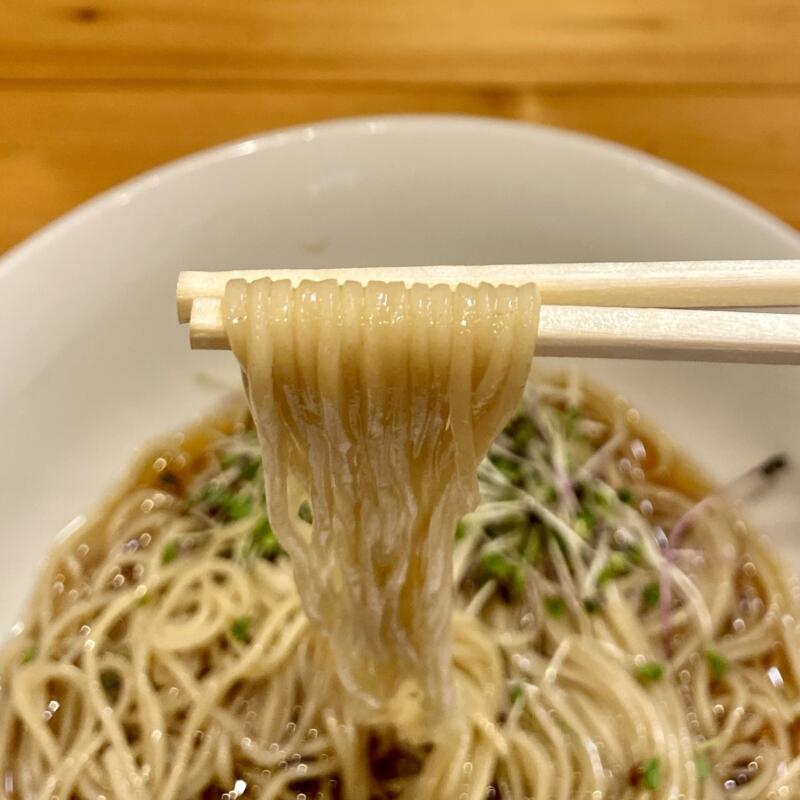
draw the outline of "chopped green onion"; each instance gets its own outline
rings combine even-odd
[[[490,538],[495,538],[503,535],[507,533],[513,533],[520,532],[525,524],[525,519],[522,515],[512,514],[504,517],[504,518],[488,524],[484,527],[484,533]]]
[[[490,456],[490,459],[499,472],[500,472],[512,483],[519,483],[522,479],[522,465],[518,462],[507,458],[503,456]]]
[[[696,752],[694,758],[696,774],[699,781],[703,781],[709,777],[711,770],[711,765],[707,755],[701,752]]]
[[[177,542],[173,541],[169,541],[163,546],[161,553],[161,563],[165,565],[169,564],[177,558],[179,551]]]
[[[251,512],[251,501],[241,495],[233,495],[228,497],[222,505],[222,509],[226,517],[231,520],[237,520],[247,517]]]
[[[213,479],[199,490],[188,497],[189,506],[204,505],[208,506],[210,511],[215,510],[225,502],[229,493],[227,489],[218,485]]]
[[[238,463],[239,455],[231,451],[229,451],[222,454],[220,458],[220,466],[224,469],[228,469],[233,467]]]
[[[642,593],[642,601],[646,609],[656,608],[660,601],[660,585],[658,581],[653,581],[644,586]]]
[[[547,487],[545,494],[545,499],[548,505],[553,505],[557,502],[558,498],[558,493],[555,486],[551,485]]]
[[[254,479],[258,473],[261,463],[259,459],[248,458],[247,463],[242,468],[240,474],[243,480],[250,481]]]
[[[137,598],[137,606],[142,607],[148,605],[152,600],[152,594],[148,591],[147,590]]]
[[[584,509],[577,514],[574,528],[577,534],[583,539],[588,539],[591,532],[595,524],[595,518],[593,514],[587,510]]]
[[[482,583],[491,579],[495,580],[508,591],[512,598],[518,597],[524,585],[524,575],[521,565],[513,561],[504,554],[496,552],[489,552],[482,556],[479,563],[479,576]]]
[[[298,510],[298,514],[299,518],[309,524],[313,523],[313,516],[310,504],[308,500],[305,500],[300,506]]]
[[[532,529],[528,533],[523,552],[523,557],[526,562],[530,564],[535,565],[539,558],[542,544],[540,531]]]
[[[600,610],[600,604],[598,600],[592,597],[588,597],[583,600],[582,604],[587,614],[592,615],[598,613]]]
[[[661,759],[656,756],[648,759],[641,766],[642,781],[645,788],[651,790],[655,790],[659,788],[661,783]]]
[[[664,671],[662,664],[656,661],[648,661],[636,667],[636,675],[638,680],[642,683],[651,683],[660,681],[663,677]]]
[[[596,579],[596,584],[598,587],[610,581],[625,575],[630,571],[631,563],[629,559],[621,552],[613,552],[599,572]]]
[[[100,682],[108,698],[111,702],[115,702],[118,698],[122,683],[121,677],[117,671],[112,669],[107,669],[100,672]]]
[[[723,680],[727,671],[727,661],[723,655],[719,653],[716,649],[708,648],[705,652],[706,661],[712,680],[717,682]]]
[[[521,683],[515,682],[510,685],[508,691],[508,695],[510,704],[513,705],[520,699],[524,696],[524,688]]]
[[[198,492],[192,495],[188,500],[190,506],[204,506],[207,513],[220,519],[224,522],[242,519],[250,514],[252,510],[251,500],[244,494],[231,492],[228,488],[219,486],[216,482],[212,480]]]
[[[459,541],[464,538],[467,532],[467,525],[462,521],[458,522],[455,532],[455,540]]]
[[[521,414],[510,421],[505,427],[504,432],[513,442],[513,451],[520,455],[525,455],[527,451],[527,446],[531,439],[535,437],[536,433],[536,429],[534,423],[528,416]]]
[[[234,619],[231,625],[230,631],[232,636],[237,640],[245,643],[250,641],[250,629],[252,622],[252,618],[247,615],[243,615]]]
[[[577,435],[581,435],[577,429],[577,424],[582,416],[581,410],[577,407],[572,406],[561,413],[561,419],[564,433],[567,438],[572,438]]]
[[[38,648],[33,645],[27,647],[22,651],[21,658],[21,664],[27,664],[31,662],[38,657]]]
[[[626,486],[621,486],[617,491],[617,496],[620,501],[625,504],[631,505],[633,502],[633,496],[632,492],[630,488]]]
[[[546,611],[549,616],[556,619],[562,616],[565,610],[565,602],[563,598],[559,596],[551,596],[546,598],[545,597],[544,606]]]
[[[260,459],[247,453],[225,452],[220,459],[220,464],[223,469],[238,468],[239,476],[242,480],[249,481],[255,477],[261,464]]]
[[[638,541],[634,541],[626,544],[624,548],[624,551],[632,565],[639,565],[642,561],[642,544]]]
[[[260,558],[272,561],[285,552],[276,537],[266,516],[262,516],[254,526],[243,542],[241,553],[242,560],[247,561]]]

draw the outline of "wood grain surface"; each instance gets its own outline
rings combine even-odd
[[[800,227],[800,4],[798,0],[306,0],[0,0],[0,252],[93,194],[143,170],[199,148],[266,129],[336,116],[413,111],[457,112],[520,118],[585,131],[638,147],[693,169],[747,197]]]

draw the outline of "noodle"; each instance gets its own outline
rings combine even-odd
[[[269,517],[279,540],[291,556],[296,582],[308,617],[327,634],[343,684],[369,711],[404,727],[431,722],[451,707],[451,553],[456,522],[479,502],[475,469],[519,399],[532,358],[538,319],[538,297],[535,287],[456,287],[371,283],[304,282],[295,290],[288,281],[255,281],[231,281],[226,290],[224,308],[231,345],[240,361],[265,460]],[[298,508],[310,500],[310,527],[297,517]]]
[[[399,726],[365,719],[340,680],[333,643],[307,615],[292,573],[298,569],[275,536],[279,522],[268,518],[260,447],[243,404],[238,401],[185,435],[175,436],[152,449],[94,519],[54,546],[44,565],[23,621],[0,654],[0,795],[8,800],[96,800],[103,798],[322,800],[484,800],[566,800],[601,797],[605,800],[779,800],[800,796],[800,644],[796,598],[767,542],[740,519],[731,504],[769,486],[775,461],[720,489],[710,486],[686,458],[624,402],[577,378],[537,378],[478,468],[481,504],[459,522],[453,541],[451,666],[456,707],[446,736],[408,739]]]

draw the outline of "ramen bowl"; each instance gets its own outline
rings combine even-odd
[[[225,145],[159,168],[104,194],[56,222],[0,259],[0,481],[4,527],[0,543],[0,626],[6,631],[17,617],[38,565],[55,537],[69,533],[122,474],[138,448],[149,439],[193,419],[237,383],[238,376],[230,354],[189,352],[186,331],[177,326],[173,305],[178,270],[281,266],[316,267],[456,263],[460,264],[800,257],[800,236],[754,206],[689,173],[629,149],[563,131],[522,124],[454,117],[421,116],[344,120],[272,133]],[[719,479],[729,478],[778,450],[800,458],[800,370],[784,367],[593,361],[579,366],[636,403]],[[800,480],[792,472],[756,514],[795,570],[800,569],[800,549],[791,534],[800,515]]]

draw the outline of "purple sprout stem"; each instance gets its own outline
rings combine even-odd
[[[662,626],[662,640],[665,653],[669,657],[671,650],[672,617],[671,619],[672,591],[670,569],[675,560],[680,542],[687,530],[691,518],[706,507],[710,502],[714,495],[708,495],[688,509],[671,528],[662,545],[664,559],[661,566],[659,578],[660,596],[659,608]]]

